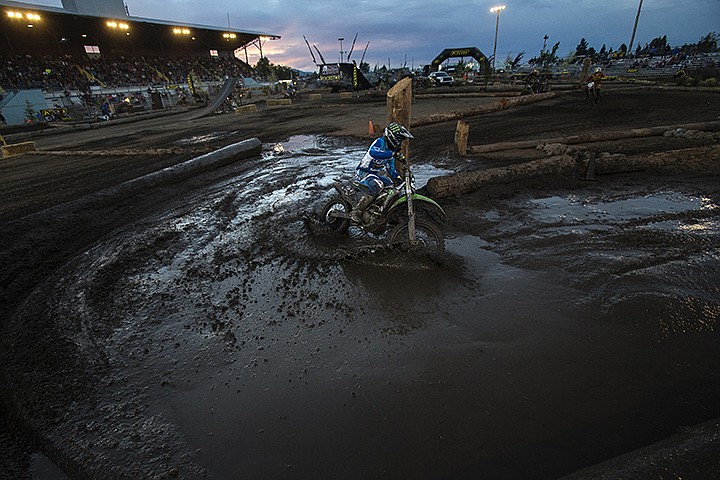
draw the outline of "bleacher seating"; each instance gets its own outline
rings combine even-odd
[[[144,86],[165,86],[170,83],[181,84],[187,82],[188,75],[192,72],[199,81],[217,81],[229,76],[250,76],[253,68],[238,59],[185,57],[175,58],[145,57],[122,57],[111,59],[87,59],[79,63],[71,57],[61,58],[47,55],[43,56],[22,55],[13,57],[0,55],[0,87],[6,90],[29,89],[41,89],[49,91],[89,91],[92,86],[115,87]]]

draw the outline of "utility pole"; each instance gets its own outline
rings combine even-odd
[[[640,0],[634,25],[630,42],[627,54],[631,54],[636,33],[636,31],[641,11],[643,0]]]

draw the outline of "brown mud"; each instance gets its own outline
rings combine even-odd
[[[719,364],[720,204],[718,171],[643,171],[599,176],[591,183],[580,176],[545,175],[441,199],[448,214],[445,255],[390,249],[364,235],[330,236],[308,229],[303,217],[313,214],[330,190],[331,178],[348,174],[371,139],[367,122],[385,123],[385,101],[369,97],[328,99],[190,121],[191,112],[62,133],[7,136],[9,141],[33,139],[40,152],[0,161],[0,248],[3,387],[2,472],[7,478],[30,478],[39,451],[72,478],[556,478],[576,472],[574,478],[711,478],[718,473]],[[720,93],[608,88],[599,106],[591,106],[574,91],[537,103],[468,118],[471,145],[719,120]],[[518,150],[462,157],[453,154],[454,121],[413,128],[412,159],[419,185],[433,176],[495,168],[543,157],[541,150]],[[143,191],[117,189],[120,184],[196,157],[200,153],[255,136],[265,144],[263,154],[222,168],[197,169],[192,175],[172,176]],[[652,137],[582,145],[587,151],[640,155],[718,144],[712,138]],[[469,109],[498,100],[491,97],[421,98],[412,106],[415,116]],[[646,447],[670,436],[672,444]]]

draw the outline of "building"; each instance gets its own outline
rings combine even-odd
[[[123,55],[132,56],[236,56],[243,60],[243,50],[247,59],[247,48],[257,48],[261,51],[263,42],[269,39],[279,39],[278,35],[262,32],[167,21],[130,16],[122,0],[62,0],[63,8],[44,6],[5,0],[0,0],[0,55],[14,55],[26,54],[82,57],[82,55],[111,57]]]

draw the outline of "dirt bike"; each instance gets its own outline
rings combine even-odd
[[[596,83],[593,81],[591,81],[586,84],[586,95],[585,100],[591,96],[593,104],[594,105],[599,103],[599,92]]]
[[[301,96],[300,92],[296,89],[291,87],[291,88],[286,89],[283,93],[283,98],[289,99],[293,99],[298,101],[301,100]]]
[[[440,224],[447,216],[440,205],[432,199],[417,192],[414,185],[414,180],[409,168],[405,168],[405,179],[398,184],[384,188],[362,215],[361,223],[356,226],[373,235],[385,235],[389,244],[409,243],[411,227],[408,198],[413,208],[416,243],[429,248],[440,249],[444,248],[444,234]],[[351,213],[353,206],[357,204],[359,199],[366,191],[367,187],[355,181],[336,179],[333,186],[337,194],[324,203],[320,213],[320,222],[333,232],[346,233],[351,225]]]
[[[546,78],[544,77],[536,76],[538,77],[528,78],[526,82],[526,87],[530,92],[534,94],[541,93],[548,91],[548,87]]]

